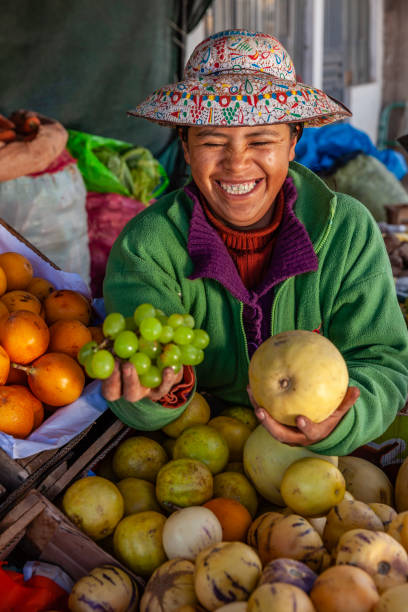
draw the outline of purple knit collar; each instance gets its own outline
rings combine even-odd
[[[190,279],[205,278],[211,278],[219,282],[229,290],[232,295],[245,304],[255,305],[260,297],[266,294],[277,284],[288,278],[318,269],[318,260],[306,229],[292,211],[297,198],[297,192],[291,177],[287,177],[283,186],[285,203],[283,217],[277,236],[269,268],[262,282],[257,288],[250,290],[245,287],[240,277],[237,269],[224,243],[214,227],[209,223],[199,200],[199,192],[197,186],[192,182],[184,187],[184,191],[193,201],[193,207],[188,240],[188,252],[194,264],[194,271],[189,277]]]

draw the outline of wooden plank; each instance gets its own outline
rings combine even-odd
[[[94,464],[97,458],[101,458],[112,448],[130,431],[130,428],[126,427],[121,421],[117,420],[84,452],[78,458],[66,471],[59,479],[54,479],[52,483],[50,478],[47,482],[46,480],[39,485],[39,489],[48,499],[52,500],[80,473]]]

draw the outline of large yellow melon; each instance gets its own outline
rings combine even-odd
[[[271,337],[261,344],[252,356],[249,367],[249,382],[255,401],[278,421],[289,426],[296,426],[296,416],[303,415],[317,423],[326,419],[340,404],[346,393],[349,381],[347,366],[340,352],[332,342],[320,334],[303,330],[291,330]]]
[[[304,447],[293,447],[282,443],[272,437],[261,424],[251,434],[245,444],[243,458],[245,472],[254,485],[258,492],[266,499],[274,504],[282,506],[286,505],[280,493],[281,482],[285,471],[294,462],[304,457],[314,457],[330,461],[333,465],[337,466],[338,462],[338,458],[321,455],[316,454]]]

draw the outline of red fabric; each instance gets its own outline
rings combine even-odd
[[[28,580],[24,581],[23,575],[14,571],[3,569],[0,562],[0,612],[43,612],[54,608],[63,612],[68,611],[68,593],[50,579],[43,576],[34,576]]]
[[[107,193],[87,192],[86,207],[88,219],[88,234],[91,259],[91,290],[94,298],[102,296],[102,288],[108,256],[114,242],[125,225],[129,221],[147,207],[141,202],[119,194]]]
[[[184,366],[183,375],[183,380],[172,388],[170,392],[158,402],[166,408],[177,408],[183,405],[186,401],[194,386],[195,378],[194,371],[191,366]]]
[[[39,176],[45,174],[51,174],[56,173],[64,169],[68,165],[72,164],[76,164],[76,160],[71,156],[66,148],[44,171],[36,173],[29,174],[28,176],[34,177]]]
[[[268,265],[276,238],[276,231],[280,224],[283,216],[284,204],[284,196],[283,189],[281,189],[276,199],[271,223],[265,228],[259,230],[247,231],[233,229],[227,226],[214,216],[206,202],[202,199],[202,204],[205,212],[210,222],[216,229],[226,246],[237,268],[244,285],[248,288],[256,287],[261,281]]]

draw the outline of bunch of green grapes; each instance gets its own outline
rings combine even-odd
[[[177,373],[183,365],[198,365],[204,360],[204,351],[210,339],[206,331],[195,327],[194,318],[189,314],[174,313],[167,317],[162,310],[144,302],[136,308],[132,317],[125,317],[119,313],[112,313],[106,316],[102,328],[105,339],[99,345],[94,341],[86,343],[78,352],[78,360],[90,377],[100,379],[107,379],[114,370],[115,358],[129,361],[134,365],[142,385],[149,388],[156,388],[161,384],[163,368],[170,367]]]

